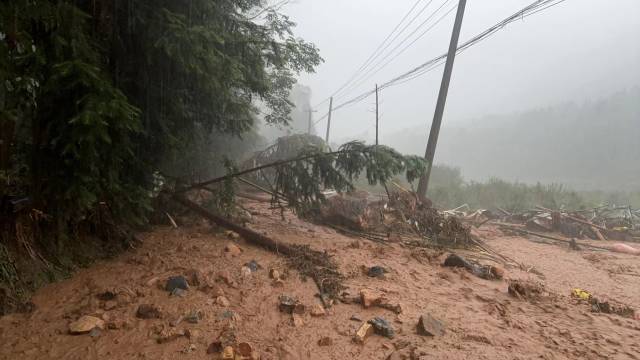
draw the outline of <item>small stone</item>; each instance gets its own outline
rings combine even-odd
[[[162,317],[162,313],[161,313],[160,309],[153,305],[149,304],[140,304],[135,315],[139,318],[146,319],[154,319],[154,318],[158,319]]]
[[[200,322],[204,317],[204,313],[200,310],[192,310],[191,312],[184,317],[184,320],[190,323],[196,324]]]
[[[223,296],[220,296],[216,298],[216,303],[221,306],[224,307],[228,307],[230,306],[230,302],[227,298]]]
[[[237,353],[241,356],[245,357],[249,357],[252,355],[253,351],[252,346],[247,342],[242,342],[238,344],[237,349]]]
[[[252,272],[256,272],[259,270],[260,266],[255,260],[251,260],[251,261],[245,264],[245,266],[249,268],[251,271]]]
[[[380,317],[376,317],[368,321],[369,324],[373,325],[376,333],[380,335],[391,339],[395,336],[395,332],[391,325],[388,321]]]
[[[361,344],[365,344],[364,343],[368,337],[374,333],[374,326],[368,323],[363,323],[356,333],[355,338],[354,336],[354,341]]]
[[[299,314],[295,313],[293,314],[292,315],[292,322],[295,327],[300,327],[304,326],[304,322],[303,318]]]
[[[276,269],[271,269],[269,273],[269,276],[273,279],[277,280],[280,279],[280,272]]]
[[[365,289],[364,289],[360,291],[360,300],[363,307],[368,308],[380,304],[382,300],[380,297],[369,290]]]
[[[109,311],[115,309],[118,305],[117,301],[113,300],[108,300],[107,302],[106,300],[103,306],[104,310]]]
[[[230,256],[233,257],[240,255],[242,253],[242,249],[236,245],[232,243],[228,243],[225,247],[225,253]]]
[[[295,308],[298,303],[298,299],[285,295],[280,295],[279,298],[279,310],[282,312],[290,314],[293,313]]]
[[[315,304],[311,309],[310,313],[311,313],[312,316],[317,317],[324,316],[326,313],[325,309],[320,305],[319,304]]]
[[[386,269],[380,266],[373,266],[368,269],[367,274],[369,277],[373,277],[382,278],[387,271]]]
[[[445,329],[445,325],[440,321],[431,316],[431,314],[425,314],[420,317],[417,327],[417,334],[425,336],[440,336],[444,335]]]
[[[328,337],[325,336],[318,340],[318,345],[321,346],[332,346],[333,344],[333,342],[332,338]]]
[[[181,276],[177,276],[171,277],[169,278],[166,283],[165,288],[168,292],[172,292],[177,288],[184,290],[188,290],[189,286],[186,278],[185,277],[180,275]]]
[[[184,274],[186,275],[188,279],[188,283],[192,286],[199,287],[206,287],[210,284],[207,278],[200,270],[194,269],[190,269]]]
[[[233,360],[235,357],[234,350],[232,346],[228,346],[224,348],[222,355],[222,359],[225,360]]]
[[[246,266],[243,266],[241,269],[241,274],[243,278],[246,278],[251,276],[252,274],[252,272],[250,268]]]
[[[72,334],[83,334],[91,332],[95,328],[104,329],[104,322],[102,319],[92,316],[83,316],[76,321],[72,322],[69,326],[69,332]]]

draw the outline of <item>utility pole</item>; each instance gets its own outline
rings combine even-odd
[[[466,0],[459,0],[456,17],[448,51],[444,72],[438,97],[434,116],[425,153],[426,167],[426,171],[420,179],[418,187],[417,194],[421,199],[425,199],[432,167],[436,147],[440,129],[449,86],[454,62],[457,49],[459,36],[466,4]]]
[[[332,109],[333,97],[330,98],[328,117],[328,120],[326,132],[326,136],[325,141],[328,146],[329,143],[329,138],[331,121],[332,113]]]
[[[378,145],[379,145],[379,110],[378,91],[378,87],[377,83],[375,87],[376,95],[376,140],[375,144]]]

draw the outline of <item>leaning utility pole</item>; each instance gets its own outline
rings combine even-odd
[[[421,199],[425,199],[432,167],[434,157],[445,105],[453,66],[458,45],[458,41],[462,23],[465,8],[466,4],[466,0],[459,0],[456,17],[448,51],[444,72],[438,97],[434,116],[425,153],[426,166],[426,170],[419,182],[417,193]]]
[[[328,117],[328,121],[327,125],[326,136],[325,141],[327,145],[329,144],[329,140],[330,128],[331,123],[332,109],[333,97],[330,98]]]
[[[375,88],[376,96],[376,140],[375,144],[378,145],[379,145],[379,111],[378,92],[378,87],[377,83]]]

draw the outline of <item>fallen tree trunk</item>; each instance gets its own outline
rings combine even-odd
[[[193,211],[197,214],[207,219],[220,226],[233,231],[237,233],[250,242],[263,247],[267,248],[272,251],[286,255],[292,255],[293,253],[291,247],[286,244],[278,243],[278,241],[272,239],[248,228],[238,225],[220,216],[214,214],[203,207],[183,197],[173,195],[172,199]]]

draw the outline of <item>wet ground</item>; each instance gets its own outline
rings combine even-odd
[[[504,235],[492,225],[483,225],[477,232],[493,248],[524,265],[524,269],[505,267],[505,280],[493,281],[480,279],[463,270],[441,267],[446,253],[408,247],[398,243],[382,244],[337,234],[334,230],[304,222],[288,214],[283,221],[279,213],[270,211],[267,204],[251,201],[243,205],[253,213],[249,226],[283,242],[305,244],[333,255],[346,279],[347,292],[357,295],[363,288],[401,306],[401,313],[378,307],[363,308],[362,304],[335,304],[322,316],[312,316],[309,309],[321,304],[313,280],[304,281],[289,268],[282,257],[215,230],[202,222],[177,228],[161,227],[140,236],[144,240],[137,248],[112,260],[98,263],[77,273],[70,279],[44,287],[32,298],[36,308],[31,314],[13,314],[0,318],[0,359],[217,359],[221,354],[207,352],[213,342],[231,337],[251,345],[257,359],[640,359],[640,320],[592,312],[590,306],[571,297],[571,290],[577,287],[640,309],[640,257],[607,252],[575,251],[553,244],[537,243],[524,238]],[[507,293],[508,279],[528,279],[543,283],[550,294],[538,300],[515,298]],[[392,339],[373,334],[361,345],[352,340],[362,323],[377,316],[387,320],[397,333]],[[171,296],[163,287],[169,276],[188,275],[194,269],[208,286],[192,287],[181,296]],[[105,330],[91,334],[69,335],[69,325],[83,315],[92,315],[105,321]],[[422,314],[428,314],[444,323],[445,335],[433,337],[417,335],[416,324]],[[306,307],[305,313],[297,317],[278,311],[279,296],[283,294],[298,298]],[[140,304],[148,304],[160,309],[161,318],[143,319],[135,316]],[[388,271],[383,278],[369,278],[362,269],[374,265],[384,266]],[[177,318],[193,312],[201,312],[201,319],[176,323]],[[261,267],[250,274],[241,268],[254,259]],[[270,269],[278,269],[284,280],[277,282],[269,276]],[[240,247],[239,253],[224,250],[231,243]]]

